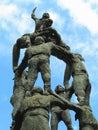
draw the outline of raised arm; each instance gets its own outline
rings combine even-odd
[[[35,19],[39,19],[35,16],[35,12],[37,8],[36,6],[32,11],[31,16],[31,18],[35,21],[37,20]]]

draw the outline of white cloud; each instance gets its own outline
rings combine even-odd
[[[13,19],[13,23],[15,27],[16,31],[18,31],[21,35],[25,33],[26,32],[31,32],[32,31],[33,32],[34,31],[34,27],[32,25],[33,21],[31,19],[30,15],[28,15],[25,11],[20,17],[20,19],[18,18]]]
[[[15,14],[18,10],[17,11],[17,6],[15,4],[5,5],[1,4],[3,5],[0,5],[0,18],[5,18],[6,17],[7,18],[13,14],[14,13]]]
[[[86,2],[95,3],[93,4],[98,4],[98,0],[89,0]]]
[[[98,46],[95,40],[92,40],[92,44],[89,40],[87,41],[85,41],[85,43],[81,41],[81,42],[78,43],[78,42],[74,44],[76,45],[72,44],[71,45],[71,49],[74,51],[80,51],[82,55],[83,54],[85,56],[89,56],[90,57],[94,56],[94,57],[97,61],[98,53]]]
[[[4,4],[0,4],[0,28],[1,32],[5,34],[4,36],[7,41],[8,44],[9,42],[11,46],[12,45],[14,40],[14,43],[18,34],[19,37],[18,38],[25,33],[29,33],[34,31],[34,27],[33,25],[34,23],[32,19],[31,18],[30,14],[27,12],[29,12],[23,5],[23,8],[21,8],[16,4],[14,3],[13,5],[12,3],[10,4],[6,3],[6,1],[4,1],[5,3]],[[0,54],[3,56],[9,56],[12,52],[11,53],[12,48],[7,46],[9,45],[5,43],[7,42],[4,41],[0,43]],[[4,51],[7,50],[6,52]]]
[[[18,9],[16,5],[11,4],[9,5],[0,5],[0,22],[1,20],[0,25],[1,27],[6,30],[9,28],[9,22],[13,23],[12,22],[13,20],[18,11]]]
[[[12,32],[10,31],[12,31],[12,27],[13,28],[18,32],[21,34],[25,34],[23,33],[26,32],[26,31],[31,29],[31,24],[34,23],[30,21],[32,21],[30,16],[26,10],[25,9],[25,8],[20,9],[19,7],[18,9],[18,6],[14,4],[9,4],[7,5],[0,5],[0,22],[1,20],[0,26],[6,31]],[[32,29],[33,31],[33,26]]]
[[[91,3],[87,2],[89,3],[82,1],[84,0],[73,0],[75,1],[71,0],[58,0],[57,2],[59,6],[63,9],[68,9],[70,11],[70,15],[74,18],[75,22],[76,22],[85,26],[93,33],[98,33],[98,27],[97,29],[98,25],[98,16],[96,12],[91,8]]]

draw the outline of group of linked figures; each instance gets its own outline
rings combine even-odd
[[[73,110],[75,113],[75,120],[79,119],[79,130],[98,130],[98,123],[94,116],[90,106],[90,98],[91,86],[88,74],[85,67],[83,63],[84,60],[81,54],[73,53],[68,45],[65,44],[56,30],[52,26],[53,20],[50,19],[49,13],[44,13],[40,19],[35,16],[35,12],[36,8],[34,8],[32,12],[31,17],[35,22],[35,31],[29,34],[25,34],[17,40],[13,47],[13,71],[15,75],[14,82],[13,94],[10,101],[13,107],[12,116],[12,124],[9,130],[58,130],[58,123],[63,120],[66,126],[67,130],[74,130],[72,123],[70,114],[68,110]],[[55,88],[55,93],[51,88],[51,80],[50,59],[51,55],[56,57],[62,60],[66,63],[65,67],[64,80],[64,86],[58,85]],[[41,74],[44,86],[43,89],[39,86],[34,86],[38,76],[39,71]],[[22,62],[18,65],[19,60],[20,56],[20,50],[26,48],[26,50]],[[78,104],[70,102],[71,98],[74,93],[77,96]],[[70,88],[69,81],[72,76],[72,84]],[[50,120],[49,115],[52,115]]]

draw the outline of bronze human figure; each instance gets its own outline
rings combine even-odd
[[[82,56],[79,54],[73,54],[73,59],[71,63],[72,64],[67,64],[66,67],[64,77],[64,86],[66,86],[66,88],[69,88],[69,81],[72,75],[73,79],[72,84],[72,86],[74,90],[74,92],[76,95],[78,100],[81,105],[86,104],[84,105],[89,105],[89,101],[91,88],[91,84],[90,83],[88,74],[86,69],[83,63],[83,59],[84,60]]]
[[[44,84],[44,89],[46,93],[51,90],[50,85],[51,87],[50,82],[50,78],[51,80],[50,73],[50,65],[49,67],[50,61],[50,56],[53,55],[60,59],[65,61],[66,62],[70,62],[68,57],[72,58],[71,57],[71,53],[63,48],[59,46],[58,46],[51,42],[52,43],[45,43],[43,37],[39,36],[37,37],[36,37],[33,45],[28,48],[27,49],[25,53],[25,55],[22,61],[22,62],[17,69],[16,74],[17,75],[21,76],[22,73],[25,68],[28,67],[28,75],[27,84],[25,89],[28,91],[30,91],[34,85],[37,78],[38,72],[41,72],[42,77]]]
[[[92,110],[90,109],[92,108],[86,105],[82,105],[81,107],[81,105],[70,102],[62,97],[55,93],[50,93],[59,99],[64,103],[64,107],[62,103],[62,105],[63,109],[67,107],[69,109],[74,111],[75,113],[76,111],[75,119],[77,120],[78,118],[79,122],[79,130],[98,130],[98,122],[94,116]]]
[[[43,13],[42,18],[37,18],[35,14],[36,7],[35,7],[32,12],[31,14],[31,18],[35,21],[35,32],[34,30],[35,33],[43,31],[48,27],[49,27],[49,24],[51,26],[53,22],[51,18],[50,20],[50,16],[49,13]]]
[[[53,106],[52,104],[51,113],[51,130],[58,130],[58,123],[61,121],[63,121],[65,124],[67,128],[67,130],[73,130],[72,125],[72,123],[70,113],[68,109],[64,110],[59,106],[57,105],[59,104],[54,104]],[[67,92],[61,85],[57,85],[59,86],[56,86],[55,91],[58,95],[66,99],[66,100],[70,100],[71,97],[73,93],[70,91],[68,90]]]
[[[18,113],[22,102],[25,96],[25,85],[27,78],[28,72],[27,71],[23,71],[22,76],[20,77],[16,77],[15,75],[14,82],[13,93],[11,97],[10,102],[11,103],[13,107],[12,116],[12,123],[11,130],[13,130],[15,125],[16,125],[18,117]]]

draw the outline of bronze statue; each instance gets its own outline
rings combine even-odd
[[[49,13],[43,13],[42,18],[36,18],[35,13],[36,8],[34,8],[32,12],[31,17],[35,22],[35,29],[33,33],[25,34],[22,37],[18,38],[16,42],[13,47],[13,62],[12,60],[13,71],[15,75],[14,82],[13,94],[10,101],[13,107],[12,116],[12,124],[10,129],[13,130],[49,130],[49,112],[51,111],[52,115],[51,122],[51,130],[58,130],[58,123],[62,120],[66,125],[68,130],[73,130],[70,115],[68,109],[72,110],[76,112],[75,119],[79,119],[79,130],[98,130],[98,123],[95,118],[91,109],[89,100],[90,98],[91,86],[88,74],[86,69],[83,63],[84,60],[81,54],[71,53],[70,47],[65,44],[62,40],[60,34],[52,27],[53,21],[50,17]],[[55,88],[55,94],[51,89],[51,80],[50,57],[51,55],[56,57],[62,60],[66,63],[66,67],[64,77],[64,84],[65,88],[59,85]],[[41,87],[34,87],[39,71],[41,74],[44,85],[44,93]],[[18,65],[20,54],[20,50],[26,48],[26,50],[22,62]],[[80,104],[71,103],[70,98],[74,92]],[[69,80],[72,75],[73,79],[71,87],[69,85]],[[25,68],[28,67],[28,70]]]
[[[69,83],[68,83],[70,79],[71,75],[73,78],[72,86],[74,91],[74,92],[77,97],[78,100],[81,105],[86,104],[84,105],[89,105],[89,101],[91,88],[91,85],[89,81],[89,77],[86,69],[82,61],[84,61],[83,57],[79,54],[73,54],[73,59],[71,63],[72,64],[67,64],[66,67],[64,77],[64,86],[66,86],[66,88],[69,88]]]
[[[72,123],[69,111],[68,109],[63,110],[60,106],[57,105],[59,104],[54,104],[53,106],[52,104],[51,113],[51,130],[57,130],[58,128],[58,123],[61,121],[63,121],[65,124],[67,128],[67,130],[73,130],[72,125]],[[59,86],[56,86],[55,91],[56,93],[67,100],[71,100],[70,99],[73,93],[70,91],[68,90],[67,92],[61,85],[57,85]]]
[[[68,57],[71,57],[71,53],[68,51],[59,46],[58,46],[51,42],[52,43],[45,43],[43,37],[39,36],[37,37],[36,37],[33,45],[28,48],[27,49],[25,53],[25,55],[22,61],[22,62],[17,69],[16,74],[17,75],[21,76],[22,73],[25,68],[28,67],[28,77],[27,84],[25,89],[28,91],[30,91],[34,85],[35,81],[36,81],[38,72],[41,72],[42,77],[44,84],[44,89],[46,94],[47,92],[51,91],[50,84],[50,65],[49,67],[50,61],[50,55],[53,55],[66,62],[69,62]]]

